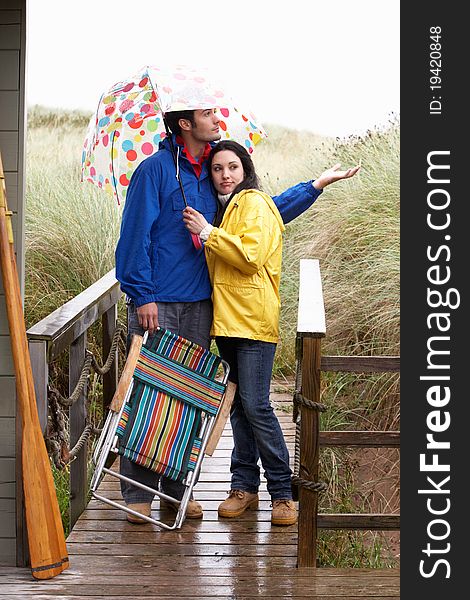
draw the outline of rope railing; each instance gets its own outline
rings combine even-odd
[[[65,468],[71,461],[75,459],[91,437],[100,434],[101,430],[93,426],[87,411],[84,428],[73,448],[69,449],[69,438],[65,410],[75,404],[82,395],[92,370],[101,376],[109,372],[115,360],[117,350],[120,342],[126,343],[126,327],[119,323],[115,329],[107,360],[101,366],[93,353],[87,348],[85,352],[85,359],[76,386],[70,395],[66,398],[55,388],[49,385],[48,390],[49,416],[47,432],[45,438],[47,448],[56,468],[60,470]]]

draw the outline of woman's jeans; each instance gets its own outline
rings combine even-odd
[[[198,302],[184,303],[157,303],[158,309],[158,318],[160,327],[167,329],[208,349],[210,345],[210,329],[212,321],[212,303],[210,299]],[[125,476],[156,489],[160,479],[160,490],[174,498],[181,499],[185,488],[183,484],[160,475],[121,456],[120,461],[120,473]],[[154,495],[133,485],[121,480],[121,492],[124,499],[127,504],[152,502]],[[135,306],[131,301],[128,305],[128,337],[127,344],[129,349],[132,334],[143,335],[144,331],[139,324]]]
[[[270,403],[270,385],[276,344],[272,343],[241,338],[217,337],[216,341],[221,357],[229,363],[230,367],[229,379],[238,384],[231,411],[231,421],[234,443],[231,460],[231,489],[236,489],[256,493],[260,484],[260,469],[257,462],[260,457],[267,483],[267,488],[272,500],[292,498],[291,479],[291,470],[289,466],[289,454],[279,422]]]

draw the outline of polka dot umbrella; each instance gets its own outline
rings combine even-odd
[[[222,139],[233,139],[245,146],[251,154],[254,147],[266,134],[251,113],[242,111],[222,89],[211,81],[206,72],[182,66],[165,69],[146,65],[135,76],[115,84],[102,95],[96,112],[90,121],[82,153],[82,181],[89,181],[114,196],[119,203],[125,199],[127,188],[133,172],[140,162],[157,151],[161,140],[166,136],[162,114],[169,111],[199,109],[218,107]]]

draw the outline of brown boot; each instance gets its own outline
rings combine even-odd
[[[245,510],[258,508],[259,500],[258,494],[240,490],[230,490],[228,498],[221,503],[218,508],[218,514],[220,517],[231,518],[240,516]]]
[[[202,507],[199,502],[193,499],[190,499],[187,506],[186,514],[186,518],[193,519],[201,519],[203,516],[203,511]],[[168,502],[161,498],[160,503],[160,507],[163,509],[170,509],[176,513],[180,506],[170,502]]]
[[[126,505],[129,509],[133,510],[142,514],[142,515],[149,516],[151,515],[151,503],[131,503]],[[144,519],[135,515],[129,514],[131,513],[126,513],[127,519],[130,522],[134,524],[143,524],[149,522]]]
[[[272,506],[272,510],[271,523],[275,525],[291,525],[297,523],[297,512],[295,504],[293,500],[289,499],[279,499],[273,501]]]

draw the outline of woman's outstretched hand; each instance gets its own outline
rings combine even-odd
[[[350,168],[346,170],[339,170],[342,164],[338,163],[332,167],[324,171],[312,184],[316,189],[320,190],[334,182],[352,177],[359,171],[360,165]]]
[[[184,209],[183,214],[183,220],[185,225],[190,232],[195,234],[199,234],[204,228],[208,223],[204,216],[193,208],[189,206]]]

